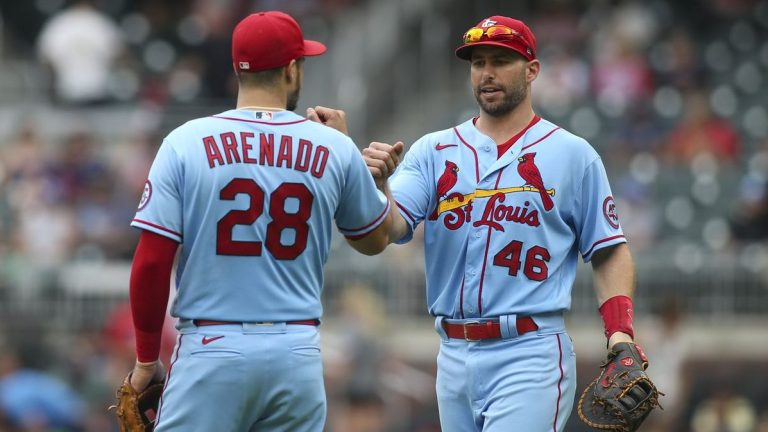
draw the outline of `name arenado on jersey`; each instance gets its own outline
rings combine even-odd
[[[323,176],[329,155],[329,149],[321,145],[315,145],[309,140],[301,138],[298,139],[296,152],[293,151],[294,137],[289,135],[281,135],[276,139],[274,134],[260,133],[257,144],[255,140],[255,134],[251,132],[227,132],[214,136],[203,137],[202,142],[210,168],[233,164],[256,164],[266,166],[281,167],[302,172],[309,172],[312,176],[319,178]],[[278,142],[278,149],[275,148],[275,142]]]

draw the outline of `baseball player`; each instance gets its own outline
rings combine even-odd
[[[576,364],[572,343],[565,330],[563,314],[569,309],[578,256],[593,266],[595,287],[610,349],[618,342],[632,342],[632,296],[634,289],[634,265],[618,219],[614,201],[600,156],[585,140],[536,115],[531,104],[531,85],[540,71],[535,35],[522,21],[493,15],[467,30],[455,55],[469,62],[472,89],[480,109],[479,115],[454,127],[426,135],[414,143],[387,184],[395,162],[391,145],[373,142],[363,153],[375,180],[399,210],[393,221],[390,238],[399,243],[407,243],[418,223],[424,223],[428,307],[442,341],[438,357],[437,394],[443,431],[529,432],[562,431],[572,409],[576,385]]]
[[[131,305],[136,329],[137,362],[129,382],[138,392],[164,375],[164,367],[157,362],[163,317],[167,302],[172,265],[178,248],[177,293],[172,309],[180,332],[155,420],[155,431],[322,431],[326,412],[318,331],[321,314],[322,268],[327,258],[333,222],[353,247],[364,254],[376,254],[387,246],[391,220],[389,200],[377,188],[357,147],[347,136],[328,126],[343,124],[343,112],[318,107],[307,111],[313,122],[294,113],[302,80],[303,57],[321,55],[327,48],[321,43],[304,39],[299,25],[289,16],[280,12],[260,12],[244,18],[233,31],[232,54],[239,87],[236,109],[188,122],[167,135],[154,160],[132,225],[143,230],[135,253],[130,282]]]

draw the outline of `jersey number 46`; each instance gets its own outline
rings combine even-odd
[[[493,264],[497,266],[508,268],[509,275],[513,276],[517,276],[522,264],[524,273],[527,278],[534,281],[544,281],[548,276],[548,269],[547,264],[551,257],[549,252],[546,248],[536,245],[527,250],[524,262],[521,263],[521,258],[523,247],[523,242],[515,240],[511,242],[499,251],[494,257]]]

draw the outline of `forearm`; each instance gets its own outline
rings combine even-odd
[[[632,299],[635,289],[635,267],[628,247],[625,243],[600,251],[593,256],[594,286],[598,301],[600,313],[604,323],[609,348],[618,342],[630,342],[634,339],[633,320],[633,308]]]
[[[603,305],[604,302],[610,298],[621,295],[633,298],[636,284],[636,279],[634,263],[629,248],[626,244],[620,244],[613,247],[602,250],[596,252],[593,258],[594,287],[599,305]]]
[[[393,243],[402,238],[407,234],[410,229],[410,227],[401,214],[396,201],[392,195],[387,181],[382,184],[377,181],[377,186],[386,196],[390,203],[390,215],[391,219],[388,233],[389,243]]]
[[[136,341],[137,359],[141,362],[151,362],[157,360],[159,355],[163,325],[168,299],[173,261],[177,244],[171,240],[155,234],[145,232],[141,235],[134,257],[129,284],[131,309],[133,318]]]

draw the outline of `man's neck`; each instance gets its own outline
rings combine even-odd
[[[285,95],[279,95],[273,92],[260,89],[253,89],[245,90],[241,89],[238,94],[236,109],[253,109],[276,110],[285,110],[287,102]]]
[[[522,130],[529,124],[535,115],[531,105],[523,102],[514,110],[500,117],[494,117],[482,111],[475,125],[481,132],[493,139],[497,145],[503,144]]]

